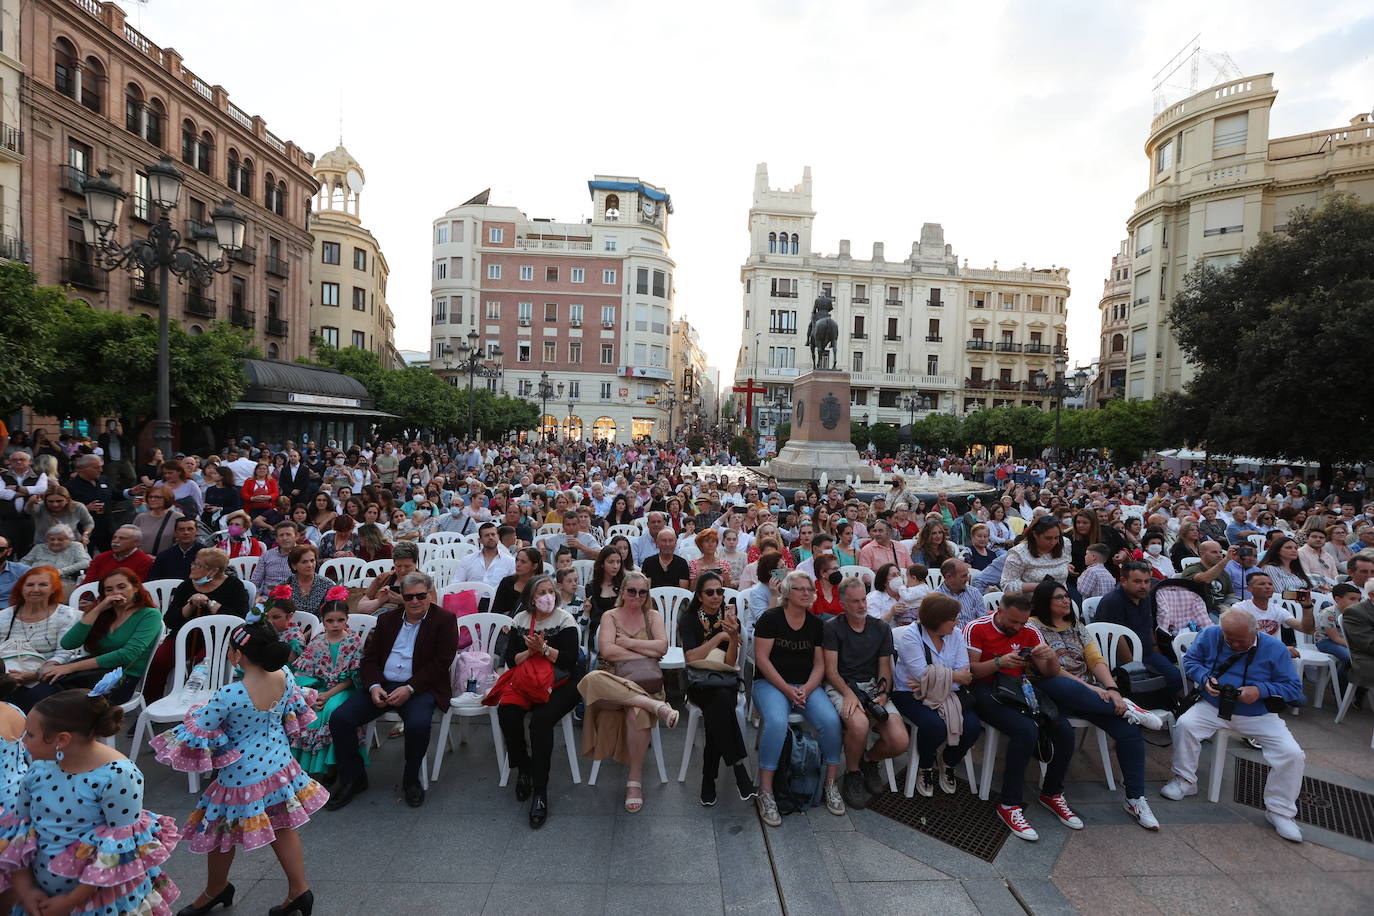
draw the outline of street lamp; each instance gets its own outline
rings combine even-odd
[[[549,374],[545,370],[541,375],[538,390],[542,405],[540,420],[541,439],[547,440],[547,427],[545,422],[547,415],[547,401],[555,395],[555,386],[549,379]],[[561,383],[558,390],[561,394]]]
[[[665,388],[667,395],[660,399],[662,404],[666,409],[668,414],[667,423],[668,441],[671,442],[674,437],[673,411],[678,402],[674,382],[669,381]]]
[[[573,426],[572,421],[575,407],[576,399],[573,393],[573,388],[569,384],[568,391],[568,412],[567,435],[568,442],[572,440],[572,436]]]
[[[1062,352],[1054,360],[1055,375],[1053,383],[1049,384],[1049,378],[1043,370],[1038,370],[1034,377],[1036,386],[1044,393],[1055,398],[1055,421],[1053,447],[1056,465],[1061,459],[1060,438],[1060,416],[1063,400],[1066,395],[1078,396],[1086,386],[1088,373],[1081,368],[1075,373],[1073,383],[1068,382],[1065,376],[1067,365],[1067,360]]]
[[[466,336],[466,340],[460,339],[458,350],[460,364],[466,369],[468,376],[468,417],[466,438],[471,441],[474,428],[474,381],[476,376],[480,374],[484,377],[494,377],[497,369],[484,364],[488,358],[500,359],[503,355],[499,346],[493,348],[489,357],[485,357],[479,345],[479,335],[474,327]]]
[[[81,183],[86,205],[81,214],[85,242],[93,251],[93,266],[109,273],[120,268],[145,279],[154,270],[158,271],[159,311],[157,410],[152,430],[153,441],[166,457],[173,454],[170,411],[169,292],[171,274],[206,289],[217,275],[228,272],[232,255],[243,248],[248,220],[227,200],[213,210],[211,226],[200,226],[183,245],[183,236],[171,224],[170,211],[177,207],[184,177],[167,155],[146,168],[150,204],[157,207],[160,215],[146,236],[123,246],[114,238],[127,194],[112,179],[112,172],[104,169]]]
[[[931,410],[933,406],[933,399],[914,390],[911,394],[904,396],[902,402],[902,407],[908,411],[910,418],[908,428],[909,445],[914,446],[914,429],[915,415],[918,410],[925,411]]]

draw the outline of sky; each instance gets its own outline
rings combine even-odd
[[[1069,338],[1071,362],[1087,363],[1097,355],[1101,287],[1137,195],[1148,187],[1144,144],[1152,117],[1155,74],[1199,33],[1203,50],[1228,56],[1246,76],[1272,72],[1279,94],[1271,118],[1271,137],[1335,128],[1374,106],[1374,9],[1367,1],[1127,2],[802,2],[795,0],[474,3],[421,0],[236,0],[233,16],[206,0],[125,0],[130,22],[161,47],[174,46],[201,79],[224,86],[235,103],[318,157],[342,140],[366,171],[362,219],[379,239],[391,268],[388,290],[400,349],[429,350],[430,225],[442,213],[490,186],[492,203],[517,206],[529,216],[577,221],[591,214],[586,181],[597,173],[637,176],[669,190],[676,210],[668,226],[676,270],[676,315],[697,327],[711,364],[732,377],[742,326],[741,264],[748,254],[747,218],[756,163],[768,162],[771,186],[791,188],[812,167],[815,252],[833,255],[846,237],[859,258],[882,240],[891,261],[904,258],[924,222],[940,222],[955,253],[972,267],[1070,267]],[[1198,90],[1214,83],[1215,67],[1203,60]],[[1186,76],[1169,101],[1187,94]]]

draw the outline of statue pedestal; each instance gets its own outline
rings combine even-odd
[[[767,472],[780,479],[809,480],[818,478],[824,471],[832,481],[853,474],[866,483],[879,479],[875,468],[861,462],[857,450],[851,441],[850,382],[848,372],[827,369],[811,371],[797,378],[792,387],[793,404],[791,422],[791,437],[767,467]]]

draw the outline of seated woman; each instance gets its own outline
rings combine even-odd
[[[988,524],[980,523],[974,525],[970,530],[970,550],[965,559],[975,571],[982,571],[992,564],[1003,551],[991,546],[990,528]]]
[[[547,700],[526,707],[512,702],[498,703],[497,711],[511,766],[516,769],[515,792],[518,802],[530,799],[529,822],[534,830],[542,827],[548,816],[548,783],[555,727],[580,701],[577,685],[579,674],[579,629],[573,616],[559,604],[554,583],[548,576],[540,574],[528,579],[520,599],[519,609],[508,632],[506,652],[502,662],[509,669],[530,661],[533,656],[543,656],[553,667],[553,688]],[[587,722],[593,721],[589,708]],[[528,744],[525,732],[528,718]]]
[[[162,697],[175,663],[177,634],[187,622],[198,617],[221,614],[245,617],[248,611],[248,598],[246,588],[240,580],[227,574],[228,558],[224,551],[213,548],[201,548],[191,562],[190,576],[172,591],[163,620],[168,632],[151,659],[143,696],[150,703]],[[204,646],[188,647],[188,659],[198,660],[204,652]]]
[[[650,732],[656,717],[673,728],[680,714],[665,701],[659,661],[669,648],[662,617],[652,606],[649,595],[650,581],[643,573],[631,572],[626,573],[616,606],[603,615],[598,636],[598,667],[583,677],[577,687],[586,705],[583,727],[582,756],[595,761],[611,757],[629,767],[625,808],[630,813],[637,813],[643,808],[642,779],[643,758],[651,740]]]
[[[380,559],[390,559],[392,555],[392,546],[387,539],[383,531],[378,525],[371,523],[364,523],[358,529],[359,551],[357,555],[362,559],[368,562]]]
[[[261,557],[266,550],[266,545],[251,534],[251,521],[247,512],[240,509],[227,514],[224,519],[226,523],[226,535],[215,543],[215,548],[225,553],[228,560],[242,556]]]
[[[882,565],[875,574],[873,589],[867,596],[867,612],[869,616],[878,618],[894,625],[901,625],[903,621],[897,619],[902,615],[907,614],[911,608],[903,596],[906,585],[903,569],[895,564],[889,563]]]
[[[56,524],[48,529],[41,544],[36,544],[21,561],[30,567],[47,566],[57,569],[62,581],[63,594],[68,595],[77,587],[91,561],[91,557],[82,543],[75,539],[73,530],[65,524]]]
[[[624,554],[613,544],[602,549],[595,561],[591,578],[586,589],[585,607],[589,629],[588,644],[593,648],[598,645],[598,635],[600,622],[605,612],[613,608],[617,602],[626,571],[624,565]]]
[[[924,596],[919,607],[917,623],[894,630],[894,690],[890,698],[902,715],[916,728],[917,759],[917,792],[931,798],[936,781],[947,795],[957,792],[955,769],[980,736],[982,728],[971,699],[966,707],[959,691],[973,680],[965,641],[956,621],[962,607],[957,600],[940,592]],[[943,744],[945,750],[937,778],[936,753]]]
[[[840,573],[838,559],[832,554],[827,553],[816,556],[812,562],[816,577],[815,581],[817,588],[816,598],[811,608],[811,613],[816,616],[835,615],[844,613],[840,600],[838,586],[843,579]]]
[[[758,619],[770,608],[778,605],[782,578],[787,573],[782,568],[783,559],[780,552],[771,550],[762,555],[758,562],[758,572],[761,580],[748,590],[746,601],[747,609],[742,623],[747,632],[752,632]]]
[[[1116,753],[1125,786],[1124,808],[1144,828],[1154,830],[1160,829],[1145,796],[1145,747],[1140,727],[1155,729],[1164,727],[1160,717],[1123,697],[1094,639],[1078,620],[1065,584],[1050,580],[1042,582],[1032,594],[1031,622],[1060,660],[1060,675],[1038,680],[1035,685],[1053,699],[1063,716],[1083,718],[1107,733],[1116,741]]]
[[[787,718],[796,708],[817,731],[826,768],[824,791],[825,806],[832,814],[843,815],[846,809],[836,781],[843,753],[839,714],[824,690],[820,689],[825,673],[821,620],[809,613],[816,589],[809,575],[796,570],[783,578],[780,588],[781,605],[765,612],[754,627],[755,678],[754,701],[762,720],[758,757],[760,816],[767,826],[781,827],[781,816],[773,794],[774,774],[778,768],[788,728]]]
[[[78,611],[62,602],[62,585],[57,569],[51,566],[37,566],[23,573],[16,582],[9,597],[10,605],[0,612],[0,658],[18,687],[10,701],[27,711],[40,699],[52,692],[40,683],[40,677],[46,671],[69,660],[77,654],[62,648],[60,638],[82,617]]]
[[[502,578],[496,589],[491,605],[491,612],[513,617],[521,610],[521,597],[524,593],[529,580],[543,572],[543,560],[538,548],[528,547],[516,551],[514,555],[515,572]]]
[[[720,541],[719,533],[714,529],[709,528],[696,535],[695,542],[702,556],[689,562],[691,584],[694,589],[698,578],[708,572],[713,572],[722,579],[726,587],[732,587],[734,580],[733,572],[729,563],[717,555],[717,551]]]
[[[293,600],[297,609],[317,616],[328,591],[337,584],[327,577],[318,575],[319,550],[313,544],[299,544],[288,553],[288,561],[292,574],[285,584],[292,586]]]
[[[134,692],[161,634],[161,616],[136,574],[122,567],[105,575],[100,584],[99,597],[61,639],[62,648],[70,650],[85,649],[84,657],[48,668],[40,674],[40,680],[50,694],[74,687],[91,688],[107,673],[117,668],[123,671],[122,679],[105,694],[113,705],[127,702]]]
[[[321,610],[322,632],[313,636],[303,653],[291,666],[298,686],[318,691],[312,706],[316,714],[315,720],[290,739],[291,752],[304,770],[312,775],[324,774],[320,781],[327,788],[336,778],[335,755],[328,723],[333,711],[361,686],[359,676],[363,647],[363,640],[349,628],[348,589],[337,585],[327,595]],[[358,729],[359,749],[364,761],[369,762],[365,729]]]
[[[334,519],[331,532],[322,536],[320,547],[321,559],[357,557],[361,551],[361,545],[355,529],[356,523],[351,515],[341,514]]]
[[[740,622],[734,610],[724,604],[725,584],[718,572],[706,571],[699,576],[692,600],[678,616],[678,640],[689,668],[687,698],[701,710],[705,734],[700,802],[704,806],[713,806],[717,799],[716,783],[721,760],[732,768],[740,798],[745,802],[758,794],[747,767],[748,754],[736,715],[736,707],[739,699],[738,676],[724,669],[738,670],[742,642]],[[694,670],[723,672],[722,684],[694,683]]]

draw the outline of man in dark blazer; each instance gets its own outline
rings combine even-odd
[[[94,519],[94,528],[91,534],[90,547],[92,555],[110,548],[112,534],[119,525],[117,517],[127,502],[127,497],[130,493],[141,494],[146,488],[139,486],[126,491],[116,487],[103,475],[103,461],[99,456],[88,454],[77,456],[74,462],[75,472],[66,485],[72,499],[85,505]]]
[[[311,495],[311,483],[312,473],[309,467],[301,460],[299,452],[293,450],[289,453],[287,462],[281,469],[278,479],[280,496],[288,497],[293,505],[308,502]]]
[[[327,809],[340,809],[368,787],[356,731],[387,711],[396,711],[404,721],[405,762],[401,787],[408,805],[418,807],[423,803],[425,791],[420,779],[421,766],[428,750],[432,719],[436,710],[447,711],[452,697],[450,669],[457,653],[458,635],[456,616],[430,601],[433,580],[424,573],[414,572],[401,577],[398,588],[404,604],[400,609],[381,613],[366,646],[360,668],[362,690],[356,692],[332,714],[329,724],[337,761],[337,779]]]

